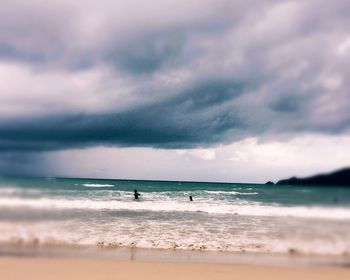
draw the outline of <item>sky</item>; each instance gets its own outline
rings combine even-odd
[[[209,181],[236,182],[263,182],[293,176],[304,176],[350,166],[350,2],[346,0],[324,1],[307,0],[303,1],[167,0],[158,1],[132,0],[101,0],[97,1],[39,0],[6,0],[0,2],[0,175],[19,175]]]

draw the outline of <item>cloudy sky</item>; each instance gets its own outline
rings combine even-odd
[[[350,4],[349,0],[325,1],[281,1],[188,0],[184,1],[108,0],[90,1],[52,0],[0,1],[0,174],[7,175],[11,174],[82,177],[250,182],[262,182],[296,175],[301,176],[331,170],[350,165]]]

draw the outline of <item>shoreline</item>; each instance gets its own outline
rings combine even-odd
[[[160,262],[132,261],[93,260],[87,259],[61,259],[35,258],[0,258],[0,279],[15,280],[25,279],[48,280],[77,279],[91,280],[98,279],[122,279],[126,280],[131,279],[143,279],[147,280],[168,279],[178,279],[189,280],[198,279],[203,280],[222,279],[276,280],[309,279],[327,280],[331,280],[335,279],[340,280],[350,279],[350,269],[338,267],[293,267],[258,265],[232,264],[208,263]]]
[[[93,260],[150,262],[169,263],[195,263],[245,265],[262,265],[290,267],[350,267],[350,256],[334,256],[328,255],[324,256],[314,255],[306,255],[295,253],[288,254],[274,253],[233,252],[206,251],[171,249],[156,249],[132,247],[108,247],[88,246],[76,245],[78,246],[64,245],[18,245],[0,244],[0,260],[5,258],[16,258],[20,259],[25,258],[36,259],[40,258],[49,259],[70,259]]]

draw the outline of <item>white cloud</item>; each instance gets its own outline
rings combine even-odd
[[[345,40],[340,43],[337,47],[337,50],[338,54],[343,55],[345,55],[349,50],[350,52],[350,38],[346,38]]]
[[[178,155],[188,157],[194,157],[203,160],[214,160],[216,157],[216,150],[214,149],[190,149],[188,150],[178,150],[176,151]]]
[[[293,176],[308,176],[316,173],[332,171],[350,165],[350,152],[348,148],[350,144],[350,136],[323,136],[309,134],[285,141],[260,142],[255,138],[246,139],[232,144],[211,149],[179,150],[169,150],[145,148],[119,148],[105,147],[81,149],[45,153],[40,159],[45,159],[46,171],[49,176],[71,176],[109,178],[154,179],[171,180],[225,181],[230,182],[252,182],[263,183],[269,180],[277,180]]]

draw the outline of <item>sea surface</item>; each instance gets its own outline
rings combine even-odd
[[[87,245],[115,248],[128,247],[237,252],[253,252],[296,253],[310,255],[331,255],[342,256],[350,254],[350,188],[265,185],[255,184],[151,181],[48,178],[0,178],[0,244],[13,245]],[[139,201],[132,199],[134,188],[141,194]],[[193,202],[189,201],[189,195],[193,196]]]

